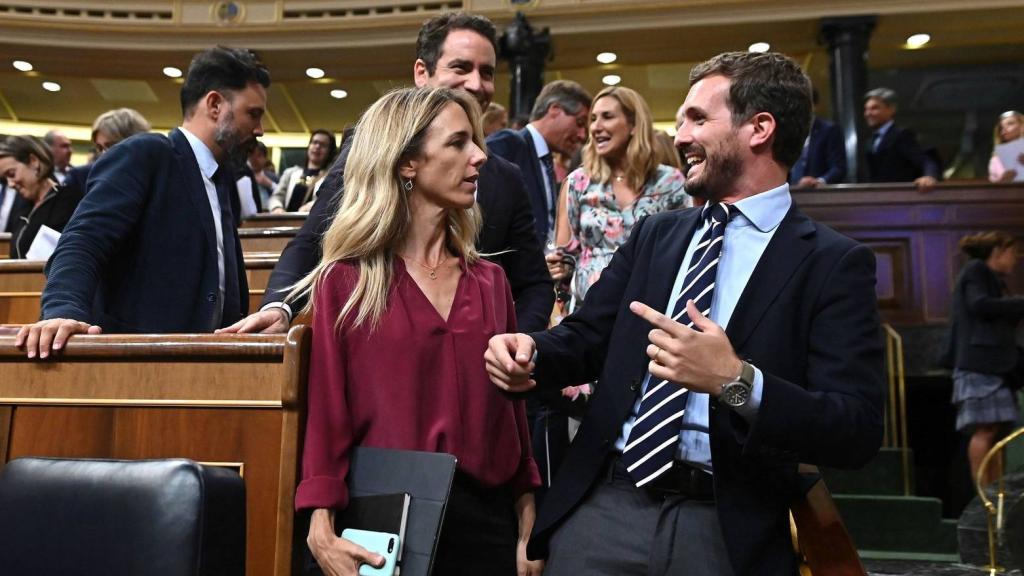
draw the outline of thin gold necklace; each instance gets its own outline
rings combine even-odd
[[[411,260],[418,265],[426,270],[430,279],[435,280],[438,278],[437,271],[448,259],[448,255],[446,251],[441,260],[436,265],[432,267],[410,256],[402,255],[402,257]]]

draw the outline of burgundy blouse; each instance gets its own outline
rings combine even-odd
[[[396,258],[386,309],[375,330],[368,323],[356,328],[348,319],[335,329],[337,316],[358,279],[358,265],[348,262],[335,263],[314,295],[313,340],[308,383],[308,410],[301,481],[296,493],[296,508],[346,508],[349,496],[345,481],[353,445],[450,453],[458,458],[458,469],[489,487],[508,485],[517,496],[540,485],[540,477],[531,453],[524,403],[507,399],[488,379],[483,358],[489,339],[496,334],[515,331],[515,317],[510,288],[500,267],[484,260],[463,268],[448,321],[444,321],[408,273],[401,258]]]

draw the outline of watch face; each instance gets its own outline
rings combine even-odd
[[[740,382],[733,382],[726,386],[722,392],[724,402],[730,406],[741,406],[745,404],[749,397],[750,390],[747,386]]]

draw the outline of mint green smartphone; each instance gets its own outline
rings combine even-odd
[[[355,529],[344,529],[341,536],[346,539],[357,544],[370,551],[382,555],[385,559],[385,564],[379,569],[367,564],[360,565],[359,576],[394,576],[399,550],[399,536],[395,534]]]

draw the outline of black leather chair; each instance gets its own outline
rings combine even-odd
[[[7,464],[0,475],[0,574],[7,576],[67,575],[112,576],[243,576],[245,571],[245,490],[242,478],[233,470],[201,465],[185,459],[127,461],[79,459],[20,458]]]

